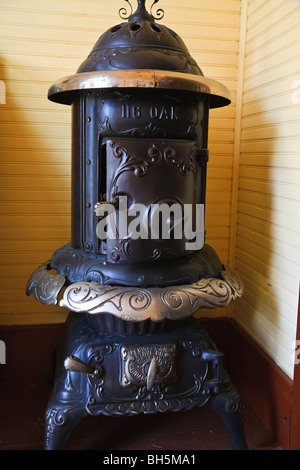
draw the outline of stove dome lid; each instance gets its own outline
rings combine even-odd
[[[157,17],[155,18],[152,14],[153,5],[159,1],[155,0],[151,8],[151,13],[147,12],[145,6],[145,0],[138,0],[138,6],[136,11],[127,17],[128,21],[116,25],[110,28],[99,38],[91,52],[85,61],[78,68],[77,73],[96,71],[118,70],[131,69],[150,69],[174,71],[199,75],[204,76],[196,62],[191,56],[186,46],[181,38],[172,30],[167,27],[155,22],[155,19],[161,19],[163,16],[163,9],[156,10]],[[120,17],[125,19],[124,16],[128,12],[124,7],[119,10]],[[129,0],[124,0],[129,3],[131,10],[132,10]]]
[[[152,12],[153,6],[160,0],[153,0],[149,14],[145,7],[146,0],[137,0],[137,9],[133,14],[131,5],[129,0],[124,0],[130,5],[131,13],[127,16],[126,8],[120,8],[119,13],[121,18],[129,20],[110,28],[99,38],[89,55],[79,67],[76,74],[65,77],[55,82],[48,91],[49,100],[59,103],[71,105],[78,92],[94,89],[113,88],[134,88],[138,87],[149,88],[169,89],[195,92],[210,95],[209,104],[210,108],[221,107],[230,104],[230,94],[227,88],[215,80],[204,77],[202,71],[190,54],[182,39],[172,30],[165,26],[156,23],[155,19],[163,18],[163,9],[157,9],[155,18]]]

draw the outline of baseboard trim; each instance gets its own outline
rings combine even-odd
[[[229,320],[228,336],[227,343],[227,351],[231,378],[239,392],[248,402],[263,422],[277,439],[283,449],[290,450],[291,409],[293,388],[293,382],[279,367],[235,321]]]
[[[249,403],[260,418],[278,440],[283,449],[290,450],[291,409],[293,382],[274,362],[249,336],[234,320],[222,317],[213,319],[205,318],[199,320],[202,325],[215,342],[219,350],[224,353],[224,365],[228,372],[232,381],[240,394]],[[56,341],[63,328],[63,324],[53,324],[49,325],[19,326],[0,327],[0,339],[6,343],[6,364],[0,366],[0,373],[1,381],[42,381],[48,376],[50,368],[53,349]]]

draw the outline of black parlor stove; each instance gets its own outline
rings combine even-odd
[[[50,88],[48,98],[55,102],[72,106],[72,241],[57,250],[50,260],[32,274],[26,291],[44,304],[58,304],[70,310],[57,351],[55,382],[46,412],[45,449],[63,449],[71,431],[87,415],[117,416],[180,411],[208,404],[223,418],[233,449],[246,449],[239,397],[222,366],[222,354],[193,316],[200,308],[214,308],[227,305],[242,294],[242,283],[237,274],[222,264],[214,250],[204,242],[204,215],[208,153],[207,146],[209,109],[230,104],[229,92],[223,85],[204,76],[179,36],[169,28],[154,21],[163,17],[163,9],[152,12],[155,0],[149,14],[145,8],[145,0],[138,0],[137,10],[133,12],[130,3],[131,13],[123,7],[119,13],[124,22],[110,28],[99,38],[89,56],[80,66],[76,74],[59,80]]]

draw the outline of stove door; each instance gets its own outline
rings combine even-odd
[[[195,249],[199,249],[199,233],[196,246],[193,242],[193,231],[197,223],[197,228],[204,233],[204,220],[195,220],[200,218],[204,219],[203,210],[196,212],[197,195],[196,190],[197,175],[200,171],[200,165],[197,161],[197,149],[194,141],[149,139],[105,139],[106,153],[106,200],[111,206],[110,216],[99,220],[97,232],[100,239],[104,238],[103,228],[106,223],[106,246],[107,262],[146,262],[183,256]]]

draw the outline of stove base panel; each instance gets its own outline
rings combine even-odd
[[[222,366],[222,353],[218,351],[209,336],[192,317],[185,324],[154,335],[123,335],[103,332],[88,325],[88,314],[78,314],[70,313],[65,326],[64,333],[59,342],[57,353],[55,381],[46,412],[45,443],[45,450],[55,450],[64,448],[74,427],[88,415],[120,416],[189,410],[194,407],[208,405],[221,417],[226,427],[232,448],[236,450],[247,450],[247,445],[245,439],[240,399]]]

